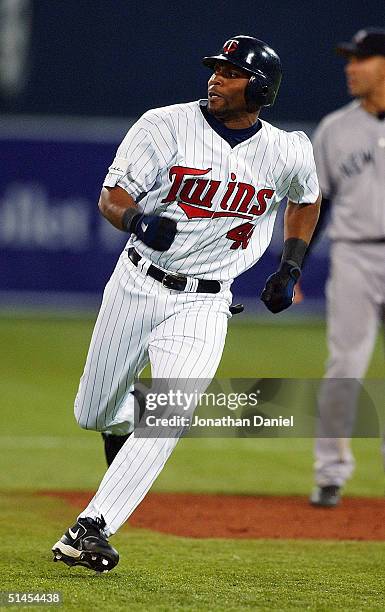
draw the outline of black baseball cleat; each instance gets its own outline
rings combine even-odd
[[[329,508],[333,508],[337,506],[340,502],[341,498],[341,488],[336,485],[329,485],[322,487],[318,486],[311,495],[309,500],[311,505],[319,507]]]
[[[88,517],[84,518],[79,518],[76,524],[68,530],[56,544],[52,548],[54,555],[54,561],[62,561],[69,566],[81,565],[97,572],[107,572],[114,568],[118,563],[119,559],[119,554],[109,543],[103,531],[105,524],[103,517],[94,519]]]

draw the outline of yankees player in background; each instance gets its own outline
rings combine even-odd
[[[384,322],[385,304],[385,29],[368,28],[357,33],[349,43],[341,43],[336,51],[347,59],[345,70],[349,92],[356,100],[324,118],[315,134],[314,150],[320,184],[324,197],[322,218],[331,201],[331,217],[329,232],[331,240],[331,272],[327,287],[327,311],[329,358],[324,382],[319,400],[319,408],[323,425],[315,447],[315,477],[317,486],[310,499],[313,506],[334,507],[339,503],[341,488],[354,470],[354,461],[349,442],[356,410],[356,398],[359,386],[356,382],[364,378],[374,346],[379,323]],[[326,437],[324,429],[329,430],[331,426],[343,436]]]
[[[258,261],[270,242],[279,202],[287,195],[288,199],[285,215],[285,239],[280,267],[267,280],[261,298],[269,310],[278,313],[292,304],[294,286],[300,275],[302,262],[319,215],[320,196],[311,143],[302,132],[286,133],[259,119],[261,107],[273,105],[281,80],[281,65],[278,55],[264,42],[249,36],[236,36],[226,42],[218,55],[203,58],[203,63],[213,71],[208,83],[208,99],[147,111],[127,133],[105,178],[99,202],[101,213],[116,227],[130,234],[129,240],[106,287],[75,403],[75,415],[81,427],[103,432],[110,443],[110,465],[97,492],[77,521],[53,547],[54,558],[70,565],[83,565],[97,571],[109,571],[118,563],[119,555],[106,540],[126,521],[152,485],[185,429],[172,437],[148,437],[133,435],[134,409],[133,382],[149,361],[153,379],[204,380],[206,388],[217,369],[223,350],[231,305],[230,287],[233,279]]]

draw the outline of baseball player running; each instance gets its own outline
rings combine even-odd
[[[273,105],[281,80],[281,65],[278,55],[264,42],[250,36],[236,36],[226,41],[218,55],[203,58],[203,63],[213,71],[208,83],[208,99],[150,110],[143,115],[126,135],[104,181],[99,203],[102,214],[116,227],[131,234],[129,240],[106,287],[75,403],[75,415],[81,427],[124,439],[120,449],[114,448],[110,457],[111,463],[94,497],[75,523],[53,547],[54,559],[70,565],[82,565],[97,571],[110,571],[118,562],[119,556],[107,540],[128,518],[149,490],[185,429],[173,437],[128,436],[133,431],[134,413],[133,383],[149,361],[153,379],[204,381],[204,390],[215,373],[223,351],[231,302],[230,287],[233,279],[258,261],[270,242],[279,202],[288,195],[285,217],[285,240],[280,268],[267,279],[261,298],[269,310],[278,313],[292,304],[295,283],[300,275],[303,258],[319,215],[320,196],[311,143],[302,132],[287,133],[259,119],[261,107]]]
[[[349,92],[357,100],[324,118],[315,134],[314,150],[324,201],[323,209],[332,200],[329,233],[332,241],[331,252],[331,272],[327,287],[327,314],[329,357],[325,379],[319,399],[319,408],[323,423],[315,448],[315,477],[317,486],[309,500],[316,506],[334,507],[339,503],[341,488],[354,470],[354,461],[349,442],[354,421],[359,380],[365,376],[374,345],[380,320],[384,321],[385,289],[385,29],[368,28],[357,33],[350,42],[338,45],[337,51],[347,59],[346,74]],[[331,428],[342,436],[328,437],[327,431]]]

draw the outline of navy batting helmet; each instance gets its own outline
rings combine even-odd
[[[247,103],[253,110],[260,107],[273,105],[281,82],[282,72],[280,59],[276,52],[264,42],[251,36],[237,35],[226,41],[218,55],[204,57],[202,61],[204,65],[213,69],[217,61],[225,61],[233,64],[252,74],[251,75],[245,91],[245,98]]]

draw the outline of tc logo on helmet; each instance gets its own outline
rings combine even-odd
[[[231,39],[224,44],[223,48],[223,52],[229,54],[229,53],[233,53],[237,48],[239,44],[239,41]]]

